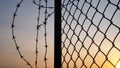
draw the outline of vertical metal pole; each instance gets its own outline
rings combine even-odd
[[[61,68],[61,0],[55,0],[55,17],[54,15],[55,19],[55,23],[54,26],[55,24],[54,37],[54,68]]]

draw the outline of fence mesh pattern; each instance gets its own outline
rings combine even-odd
[[[62,60],[61,65],[62,63],[62,68],[116,68],[117,63],[120,61],[120,21],[120,1],[118,0],[62,0],[61,6],[61,10],[62,16],[61,15],[62,28],[61,26],[62,34],[61,32],[62,39],[61,44],[62,42]]]

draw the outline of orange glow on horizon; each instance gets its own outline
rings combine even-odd
[[[119,61],[116,66],[116,68],[120,68],[120,61]]]

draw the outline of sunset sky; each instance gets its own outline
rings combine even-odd
[[[0,0],[0,68],[26,68],[28,67],[25,62],[21,59],[16,50],[14,43],[12,39],[11,30],[11,26],[12,22],[13,14],[15,10],[17,2],[21,0]],[[18,46],[20,46],[20,49],[23,54],[24,57],[33,65],[34,65],[35,59],[35,45],[36,31],[37,17],[38,11],[38,7],[32,3],[32,0],[24,0],[21,6],[18,11],[15,23],[15,34],[18,42]],[[49,68],[53,68],[53,52],[54,54],[53,50],[54,36],[53,37],[54,31],[53,33],[54,28],[53,26],[54,22],[52,21],[54,21],[53,16],[52,14],[51,19],[47,20],[49,21],[48,24],[47,28],[48,34],[47,38],[49,39],[48,42],[49,47],[48,48],[48,55],[47,53],[48,59],[48,66]],[[44,54],[45,50],[44,45],[44,29],[45,28],[41,27],[39,35],[39,44],[38,48],[39,50],[38,67],[44,68],[44,61],[43,63],[44,58]],[[49,1],[48,0],[49,4],[48,5],[53,7],[54,5],[54,4],[53,0]],[[51,12],[54,10],[51,10],[47,12]],[[42,13],[43,14],[44,16],[44,13]],[[41,11],[43,12],[43,10]]]
[[[87,55],[86,60],[84,61],[87,66],[89,67],[90,63],[92,63],[93,59],[92,60],[91,55],[93,58],[98,50],[98,47],[100,47],[102,52],[99,51],[96,57],[95,58],[95,62],[99,65],[100,65],[105,61],[105,63],[104,62],[103,68],[113,68],[113,66],[109,63],[111,62],[115,66],[120,59],[120,51],[119,53],[120,47],[120,29],[117,28],[118,27],[120,28],[120,10],[117,10],[112,20],[113,24],[111,25],[110,26],[106,34],[106,35],[108,39],[104,39],[102,44],[99,46],[104,36],[101,32],[100,32],[101,30],[104,34],[107,29],[110,23],[110,21],[105,18],[103,18],[100,25],[99,26],[98,25],[100,20],[103,16],[99,13],[100,11],[102,13],[105,8],[105,7],[108,2],[107,0],[101,0],[100,5],[99,3],[98,11],[92,21],[94,25],[93,24],[88,30],[88,28],[92,22],[87,19],[85,21],[83,27],[84,29],[79,36],[79,37],[82,42],[84,38],[87,34],[84,32],[87,31],[87,30],[90,37],[86,37],[86,38],[83,44],[84,44],[84,46],[81,50],[80,53],[81,59],[85,59],[84,58],[87,53],[88,52],[84,49],[86,48],[87,50],[89,46],[92,42],[93,41],[89,38],[92,37],[96,33],[94,32],[98,29],[94,26],[95,24],[97,26],[99,27],[100,31],[98,31],[94,38],[93,39],[95,43],[92,44],[88,51],[90,55]],[[15,45],[12,39],[11,31],[11,27],[13,16],[16,6],[16,4],[21,0],[0,0],[0,68],[29,68],[26,64],[20,57],[15,47]],[[20,48],[20,50],[23,55],[31,64],[34,68],[35,60],[35,46],[36,32],[36,28],[38,11],[38,7],[32,3],[32,0],[24,0],[22,4],[17,13],[18,16],[16,17],[15,22],[15,34],[17,41],[18,45]],[[48,43],[48,52],[47,56],[48,60],[47,62],[48,64],[48,68],[54,68],[54,13],[48,20],[47,31],[48,37],[47,35]],[[45,51],[44,44],[44,27],[41,27],[39,33],[39,42],[38,49],[39,53],[38,64],[38,68],[44,68],[44,55]],[[108,19],[110,19],[117,8],[114,5],[110,4],[109,4],[104,14]],[[69,42],[70,43],[69,39],[66,40],[65,42],[65,46],[69,48],[68,49],[70,54],[74,51],[73,46],[76,42],[78,39],[75,35],[74,36],[71,40],[73,44],[72,46],[68,47]],[[82,14],[80,19],[78,20],[81,25],[83,24],[83,19],[84,21],[85,17],[84,15],[87,11],[89,6],[91,6],[87,3],[85,3],[84,7],[82,10],[84,14],[83,14]],[[95,9],[91,7],[87,16],[91,19],[93,15],[96,11]],[[74,46],[76,47],[76,51],[80,51],[79,50],[82,46],[81,42],[80,41]],[[76,35],[78,35],[81,29],[81,27],[79,24],[75,30]],[[48,5],[53,7],[54,5],[54,0],[48,0]],[[74,29],[74,28],[77,23],[75,20],[74,20],[71,25],[71,28]],[[98,4],[96,3],[100,0],[92,0],[92,5],[95,6]],[[43,22],[44,12],[44,10],[42,10],[41,13],[41,23]],[[79,18],[78,17],[81,12],[78,10],[77,12],[76,10],[75,18]],[[78,56],[77,56],[77,52],[74,52],[74,54],[72,57],[74,61]],[[110,0],[112,4],[117,4],[119,0]],[[80,0],[78,7],[81,8],[81,6],[85,0]],[[68,38],[69,38],[71,37],[73,33],[71,29],[68,34]],[[66,56],[66,62],[68,62],[70,58],[70,56],[68,53]],[[82,63],[80,59],[77,60],[79,61],[75,63],[78,64],[79,67]],[[69,26],[70,25],[66,25],[64,31],[67,32],[69,27]],[[68,24],[69,24],[72,18],[72,16],[70,16],[67,21]],[[62,53],[63,56],[66,52],[65,48],[63,48]],[[67,38],[65,34],[63,34],[62,39],[64,41],[66,37]],[[75,5],[72,9],[71,13],[72,15],[75,9]],[[112,41],[115,39],[115,41],[114,40],[115,47],[113,47],[113,44],[109,41]],[[70,68],[72,68],[72,66],[74,66],[73,62],[70,62]],[[105,60],[105,55],[108,54],[107,57],[109,61],[106,61]],[[62,29],[66,22],[66,21],[63,21],[62,24]],[[92,68],[97,68],[96,65],[97,64],[93,64]],[[71,5],[70,3],[67,7],[67,9],[69,9]],[[63,17],[66,18],[67,18],[68,12],[65,13],[67,14]],[[63,8],[62,10],[62,14],[66,9]],[[64,0],[66,1],[65,4],[68,3],[68,0]],[[50,13],[54,10],[50,10],[48,12]],[[77,0],[73,3],[77,4]],[[120,8],[120,2],[118,7]],[[114,37],[117,35],[117,38]],[[87,0],[88,2],[91,0]],[[117,27],[115,26],[113,25],[117,25]],[[67,68],[64,66],[63,64],[64,68]],[[100,60],[98,59],[103,58]],[[44,4],[44,2],[41,3]],[[108,53],[109,50],[109,55]]]
[[[63,1],[65,6],[62,9],[62,16],[63,14],[62,23],[62,29],[64,30],[62,36],[62,56],[62,63],[63,68],[67,68],[69,65],[69,68],[74,68],[75,63],[77,67],[80,68],[114,68],[119,60],[120,58],[120,41],[119,43],[120,37],[120,11],[119,9],[118,10],[116,6],[117,4],[119,8],[120,6],[120,3],[117,2],[120,0],[110,0],[110,2],[107,0],[71,0],[74,1],[74,4],[70,2],[68,3],[69,0],[61,0]],[[79,8],[79,9],[76,10],[76,8]],[[80,58],[78,56],[79,54]],[[79,36],[79,41],[78,39]],[[77,2],[79,1],[79,3]],[[97,7],[97,11],[96,9]],[[77,7],[76,6],[77,4]],[[114,24],[111,24],[112,23]]]

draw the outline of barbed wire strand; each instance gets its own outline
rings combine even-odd
[[[35,1],[37,0],[33,0],[33,2],[34,4],[43,8],[47,8],[52,9],[55,7],[51,7],[47,6],[47,7],[43,5],[38,5],[40,4]]]
[[[46,29],[47,25],[47,12],[48,14],[47,5],[48,7],[47,2],[49,1],[45,0],[44,0],[45,2],[45,6],[46,6],[45,11],[45,15],[44,19],[45,17],[44,21],[43,25],[44,24],[45,35],[44,33],[45,41],[45,55],[44,56],[45,68],[47,68],[47,59],[48,61],[47,56],[47,46],[48,48],[47,39],[47,29],[46,31],[47,27]]]
[[[35,64],[35,68],[37,68],[38,60],[38,40],[39,28],[44,24],[40,24],[40,17],[41,5],[40,7],[41,3],[41,0],[39,0],[38,13],[37,24],[36,28],[37,26],[37,28],[36,41],[36,59]]]
[[[36,34],[36,39],[35,48],[36,46],[35,53],[35,68],[38,68],[38,46],[39,38],[38,40],[39,36],[39,31],[40,27],[44,25],[44,29],[45,33],[44,35],[45,39],[44,38],[45,42],[45,52],[44,56],[45,68],[47,68],[47,59],[48,61],[47,56],[47,46],[48,48],[47,39],[47,21],[49,17],[50,19],[50,16],[54,14],[54,12],[48,13],[48,9],[52,9],[55,7],[48,7],[47,2],[48,4],[47,0],[44,0],[45,4],[45,6],[44,6],[41,4],[42,0],[39,0],[37,4],[36,0],[33,0],[33,3],[38,6],[38,14],[37,19]],[[17,6],[13,16],[12,25],[11,23],[12,33],[12,37],[14,41],[17,51],[19,53],[19,57],[20,55],[21,59],[25,60],[23,61],[26,62],[27,65],[31,68],[33,68],[31,64],[25,59],[20,50],[20,46],[19,48],[18,44],[16,40],[15,33],[14,27],[15,29],[15,19],[17,15],[18,9],[21,5],[21,3],[24,1],[22,0],[15,6]],[[41,9],[45,9],[45,13],[44,11],[45,14],[44,21],[41,25],[40,22],[40,16],[41,12],[40,14],[41,10]]]
[[[39,3],[38,3],[34,0],[33,1],[33,3],[39,7],[38,11],[39,10],[37,21],[37,28],[36,41],[36,59],[35,64],[36,68],[37,68],[37,63],[38,59],[37,61],[38,53],[38,40],[39,28],[44,25],[44,31],[45,31],[44,35],[45,39],[44,37],[45,43],[44,42],[45,46],[45,52],[44,56],[45,68],[47,68],[47,59],[48,61],[47,56],[47,46],[48,48],[47,39],[47,25],[46,27],[47,23],[48,17],[49,19],[51,15],[55,13],[54,12],[50,13],[48,13],[48,9],[53,9],[55,7],[48,7],[47,4],[47,0],[44,0],[45,4],[45,6],[43,5],[41,5],[41,1],[43,0],[39,0]],[[44,15],[45,13],[44,20],[43,24],[40,24],[39,20],[40,22],[40,12],[41,10],[39,9],[45,9]]]
[[[33,68],[32,65],[27,61],[29,60],[26,60],[24,56],[22,54],[20,50],[20,48],[17,42],[15,34],[15,29],[14,31],[15,25],[15,21],[19,7],[20,7],[23,1],[24,0],[21,0],[21,1],[17,3],[15,11],[13,15],[13,18],[11,26],[12,32],[12,38],[15,44],[16,48],[17,51],[21,59],[31,68]]]

